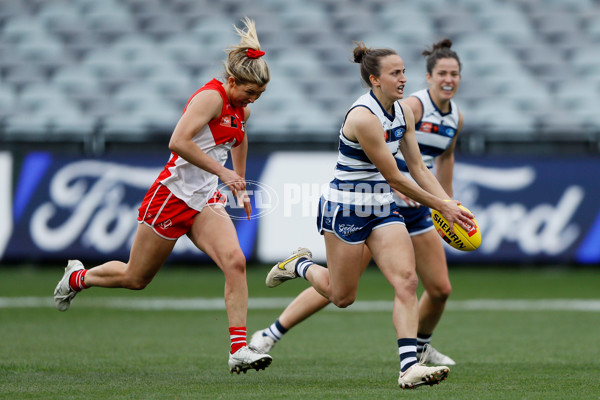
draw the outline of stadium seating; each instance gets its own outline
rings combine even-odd
[[[78,140],[94,131],[97,137],[117,139],[118,135],[131,135],[134,140],[143,138],[145,132],[163,129],[168,136],[189,96],[205,81],[220,74],[226,48],[239,40],[232,28],[244,15],[254,17],[272,74],[272,83],[256,105],[252,126],[259,138],[267,140],[300,134],[308,140],[319,140],[337,130],[347,107],[363,90],[356,65],[351,62],[353,39],[370,45],[396,48],[407,66],[407,93],[425,86],[423,49],[443,37],[451,37],[463,64],[463,80],[457,99],[468,122],[464,127],[477,135],[496,135],[507,130],[521,132],[523,136],[556,132],[566,112],[575,117],[568,125],[573,130],[600,130],[600,4],[598,0],[422,0],[418,1],[350,0],[130,0],[66,0],[47,2],[36,0],[0,0],[0,132],[5,140],[20,131],[44,135],[70,132]],[[64,118],[55,118],[60,108],[43,106],[34,97],[63,106]],[[285,123],[275,123],[272,117],[283,118]]]
[[[16,94],[8,87],[2,84],[0,87],[0,119],[2,119],[9,115],[13,114],[16,111],[15,108],[17,101]]]

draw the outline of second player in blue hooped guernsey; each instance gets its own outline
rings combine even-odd
[[[373,257],[378,267],[394,289],[393,325],[396,331],[400,364],[399,387],[410,388],[425,384],[432,385],[444,380],[450,371],[447,366],[429,367],[417,361],[417,333],[419,322],[419,309],[416,291],[418,281],[415,269],[415,252],[400,209],[394,199],[394,191],[399,196],[403,193],[419,203],[438,210],[452,224],[457,223],[467,230],[471,224],[472,215],[458,207],[459,202],[449,196],[423,161],[415,135],[414,117],[410,108],[397,102],[402,98],[406,81],[403,60],[392,49],[371,49],[358,42],[354,52],[354,61],[360,64],[361,77],[371,90],[356,101],[348,112],[340,130],[339,155],[332,182],[320,201],[317,225],[325,240],[328,268],[313,263],[309,249],[300,248],[288,258],[274,266],[268,274],[266,282],[269,287],[277,286],[287,280],[302,276],[313,286],[299,296],[307,300],[297,311],[296,324],[330,301],[339,307],[347,307],[355,301],[360,277],[365,267],[364,257]],[[401,153],[412,178],[407,177],[399,169],[394,155]],[[256,338],[265,337],[261,332]]]

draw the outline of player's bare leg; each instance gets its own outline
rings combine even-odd
[[[275,345],[287,331],[310,316],[318,312],[328,305],[330,301],[319,293],[311,286],[299,294],[286,308],[277,320],[269,327],[255,332],[252,336],[250,346],[264,353],[269,353]]]
[[[302,292],[289,304],[276,321],[266,328],[255,332],[252,336],[251,342],[251,346],[263,352],[267,353],[271,351],[275,345],[283,336],[287,331],[307,318],[326,307],[330,303],[329,299],[324,297],[311,286]],[[363,273],[372,258],[367,247],[363,245]]]
[[[225,285],[224,294],[229,323],[229,328],[232,341],[228,364],[231,373],[245,372],[249,369],[261,370],[271,364],[272,359],[270,355],[257,352],[246,345],[246,322],[248,302],[248,291],[246,277],[246,259],[240,247],[235,227],[224,209],[221,205],[206,207],[196,216],[191,230],[188,236],[196,246],[207,254],[219,267],[225,275]]]
[[[413,243],[417,265],[417,273],[425,290],[420,298],[419,305],[418,350],[419,354],[427,354],[427,359],[423,358],[423,362],[436,365],[456,365],[455,361],[431,346],[428,352],[423,352],[424,347],[430,343],[432,335],[443,314],[447,301],[452,289],[449,277],[445,251],[437,233],[432,230],[420,235],[412,236]]]
[[[139,224],[130,253],[130,260],[126,263],[119,261],[111,261],[90,269],[86,270],[81,262],[77,260],[69,260],[63,276],[56,287],[54,294],[55,306],[61,311],[68,310],[74,298],[82,289],[94,286],[113,288],[124,288],[138,290],[145,288],[151,281],[171,252],[176,241],[165,239],[159,236],[149,227],[143,224]]]
[[[373,231],[366,242],[373,256],[375,262],[394,289],[393,323],[396,328],[401,365],[398,383],[402,389],[413,388],[423,384],[432,385],[440,382],[446,378],[450,370],[447,366],[428,367],[418,362],[416,355],[418,316],[418,304],[416,291],[418,283],[415,267],[415,259],[412,244],[404,225],[388,225]]]
[[[176,241],[165,239],[159,236],[148,226],[144,224],[139,224],[130,253],[130,260],[126,263],[118,261],[110,261],[93,268],[89,269],[85,277],[85,282],[88,287],[94,286],[110,288],[124,288],[136,290],[140,290],[146,287],[152,280],[171,253]]]
[[[306,278],[317,291],[322,295],[327,298],[338,307],[343,308],[347,307],[353,303],[356,298],[360,276],[364,270],[361,264],[364,245],[360,244],[350,244],[343,242],[333,234],[329,232],[324,232],[324,236],[326,247],[327,268],[314,264],[307,271]]]
[[[411,338],[416,337],[418,321],[418,311],[416,290],[418,283],[415,267],[414,255],[410,239],[403,225],[396,224],[382,227],[373,231],[366,242],[376,264],[395,291],[394,298],[393,322],[398,338]]]

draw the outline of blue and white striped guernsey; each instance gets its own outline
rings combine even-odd
[[[415,131],[421,154],[424,162],[429,169],[433,168],[435,158],[444,152],[451,144],[457,132],[459,124],[459,108],[453,100],[450,101],[450,112],[443,114],[433,102],[429,93],[428,89],[423,89],[410,95],[419,99],[423,107],[423,113],[420,121],[415,121]],[[396,156],[398,168],[408,176],[408,168],[400,151]]]
[[[390,187],[381,174],[367,156],[359,143],[349,140],[344,134],[345,119],[339,134],[339,151],[333,179],[324,194],[325,199],[332,202],[358,206],[367,205],[376,206],[390,204],[394,202]],[[406,124],[403,111],[398,102],[394,103],[393,114],[387,113],[371,91],[356,99],[348,112],[357,107],[365,107],[379,119],[383,128],[387,145],[393,155],[399,152],[400,142],[406,130]]]

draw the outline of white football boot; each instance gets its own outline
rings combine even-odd
[[[399,386],[403,389],[411,389],[421,385],[427,385],[431,386],[439,383],[447,377],[450,371],[448,367],[444,366],[428,367],[420,363],[416,363],[403,373],[401,371],[400,373],[398,381]]]
[[[435,365],[456,365],[456,362],[454,360],[440,352],[433,347],[428,345],[429,351],[424,352],[421,358],[421,362],[424,364]]]
[[[69,283],[70,277],[73,272],[78,271],[84,269],[83,265],[80,261],[76,260],[69,260],[63,276],[57,285],[54,292],[54,299],[56,307],[59,311],[64,311],[68,310],[70,306],[72,301],[78,292],[71,288]]]
[[[296,265],[299,258],[304,257],[312,260],[312,255],[311,251],[305,248],[299,248],[295,251],[289,257],[273,266],[269,272],[266,279],[266,286],[272,288],[277,286],[286,281],[297,277],[295,270]]]
[[[433,348],[429,345],[426,345],[419,361],[420,362],[414,364],[407,370],[404,373],[400,372],[398,383],[402,389],[410,389],[415,388],[421,385],[427,385],[431,386],[437,384],[446,379],[450,371],[450,369],[446,366],[441,366],[429,367],[424,365],[424,361]]]
[[[264,330],[259,330],[253,334],[249,346],[257,351],[261,353],[268,353],[272,350],[276,343],[271,337],[263,334]]]
[[[246,373],[248,369],[263,370],[269,366],[272,361],[272,357],[267,354],[261,353],[247,346],[243,346],[234,353],[229,355],[228,366],[229,364],[230,374],[235,372],[238,374],[241,372]]]

